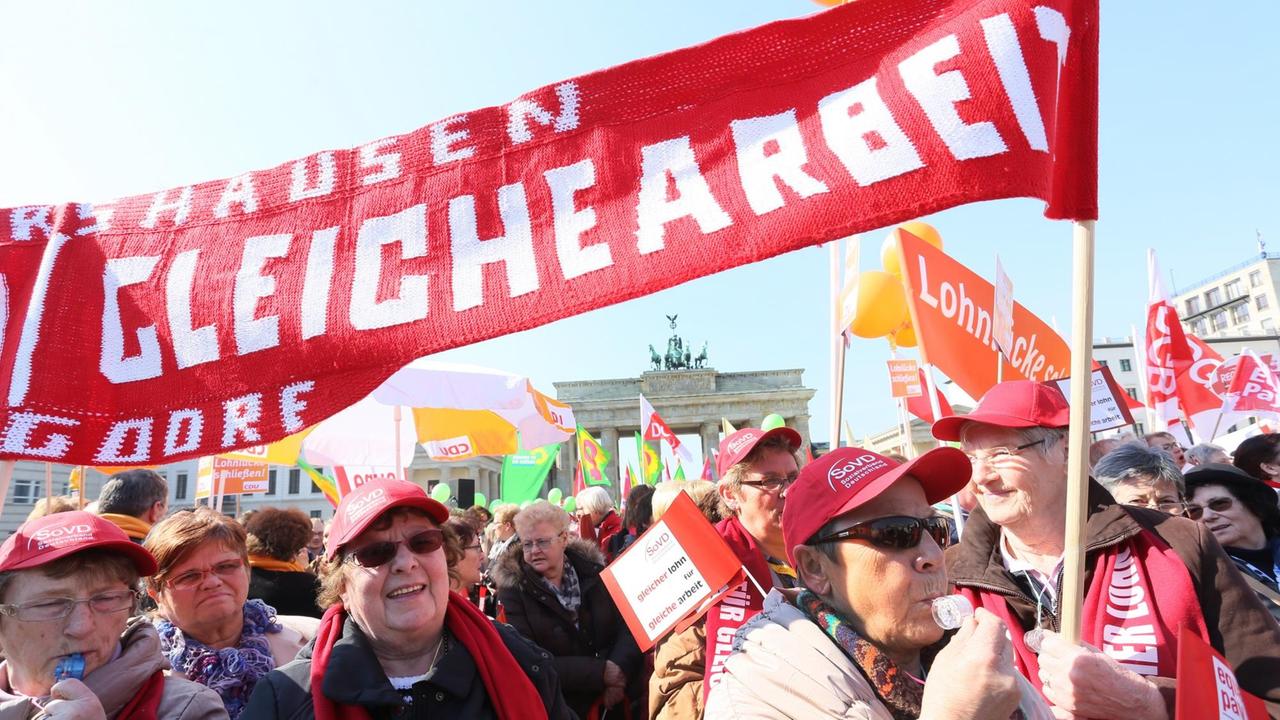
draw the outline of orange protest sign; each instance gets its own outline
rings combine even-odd
[[[269,470],[266,463],[213,456],[201,458],[198,465],[195,498],[211,497],[216,494],[229,495],[264,493],[269,489]]]
[[[921,376],[918,363],[915,359],[891,359],[887,361],[891,385],[891,397],[896,398],[905,398],[922,396]]]
[[[741,563],[688,495],[681,491],[662,517],[601,573],[601,577],[642,651],[646,651],[668,632],[683,622],[686,626],[711,607],[711,602],[720,597],[739,576],[742,569]]]
[[[993,318],[995,290],[992,284],[933,246],[904,230],[897,228],[896,233],[902,257],[903,279],[908,291],[908,304],[923,362],[934,365],[974,398],[980,397],[997,382]],[[1041,382],[1066,376],[1070,371],[1070,348],[1062,338],[1034,314],[1015,301],[1012,314],[1013,338],[1003,360],[1003,380],[1029,379]]]
[[[1234,672],[1222,656],[1184,625],[1180,631],[1178,641],[1176,708],[1175,720],[1201,720],[1207,718],[1219,718],[1223,720],[1264,720],[1269,717],[1264,701],[1240,688]]]

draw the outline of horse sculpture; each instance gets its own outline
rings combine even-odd
[[[708,358],[708,348],[707,343],[705,340],[700,352],[693,360],[693,368],[703,368]]]
[[[655,349],[653,345],[649,343],[650,359],[654,370],[657,371],[662,369],[663,358]]]

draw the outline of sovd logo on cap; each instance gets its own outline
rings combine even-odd
[[[850,489],[867,475],[882,468],[889,468],[888,463],[881,457],[868,453],[833,465],[828,471],[827,476],[829,485],[833,491],[838,491],[836,483],[840,484],[844,489]]]
[[[40,550],[60,547],[85,541],[91,538],[93,531],[91,526],[87,524],[76,524],[72,525],[57,526],[42,528],[32,535],[28,540],[28,551],[35,545]]]
[[[732,440],[727,444],[727,449],[730,454],[735,454],[740,451],[743,447],[753,442],[757,439],[754,433],[745,433],[743,436]]]
[[[375,488],[364,497],[354,501],[351,506],[346,509],[346,516],[348,524],[354,523],[381,503],[385,498],[385,490],[382,488]]]

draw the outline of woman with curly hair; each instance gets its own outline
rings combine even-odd
[[[300,510],[269,507],[256,511],[248,520],[246,525],[250,570],[249,598],[256,598],[275,608],[280,614],[307,616],[320,618],[323,612],[315,601],[320,588],[318,579],[307,568],[305,547],[312,535],[311,519]]]

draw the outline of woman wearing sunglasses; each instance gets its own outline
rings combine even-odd
[[[358,718],[438,717],[555,720],[572,717],[560,694],[559,679],[548,655],[507,626],[492,622],[465,599],[449,590],[449,569],[463,556],[457,537],[442,528],[449,517],[447,509],[414,483],[392,480],[365,484],[342,499],[335,513],[320,571],[322,582],[321,605],[328,606],[313,647],[305,648],[294,661],[268,674],[257,686],[245,715],[252,719],[331,720]]]
[[[1280,619],[1280,586],[1276,583],[1280,577],[1280,510],[1277,506],[1277,494],[1274,489],[1232,465],[1214,463],[1200,466],[1185,475],[1190,500],[1186,513],[1191,519],[1200,521],[1209,529],[1274,616]]]
[[[641,653],[600,577],[605,561],[596,543],[568,535],[570,519],[566,511],[545,501],[538,501],[518,513],[514,520],[518,537],[491,570],[508,623],[552,655],[570,708],[581,718],[587,718],[593,705],[606,710],[643,694],[637,680],[641,666]]]
[[[943,557],[950,530],[947,519],[935,515],[932,504],[948,498],[968,483],[970,463],[954,448],[938,448],[905,465],[860,448],[838,448],[806,466],[788,492],[782,523],[788,554],[803,587],[796,593],[774,589],[766,598],[763,610],[739,630],[719,683],[710,691],[705,716],[708,720],[739,717],[904,719],[945,717],[959,720],[1009,718],[1018,705],[1020,696],[1004,625],[993,615],[979,609],[948,642],[932,614],[932,601],[949,592]]]
[[[143,545],[156,559],[159,571],[147,580],[149,593],[158,607],[153,621],[161,637],[161,647],[177,675],[213,688],[221,697],[232,720],[240,716],[257,682],[269,671],[291,660],[314,635],[319,621],[312,617],[277,615],[274,608],[260,600],[249,600],[250,570],[246,530],[237,521],[206,507],[174,513],[151,528]]]

